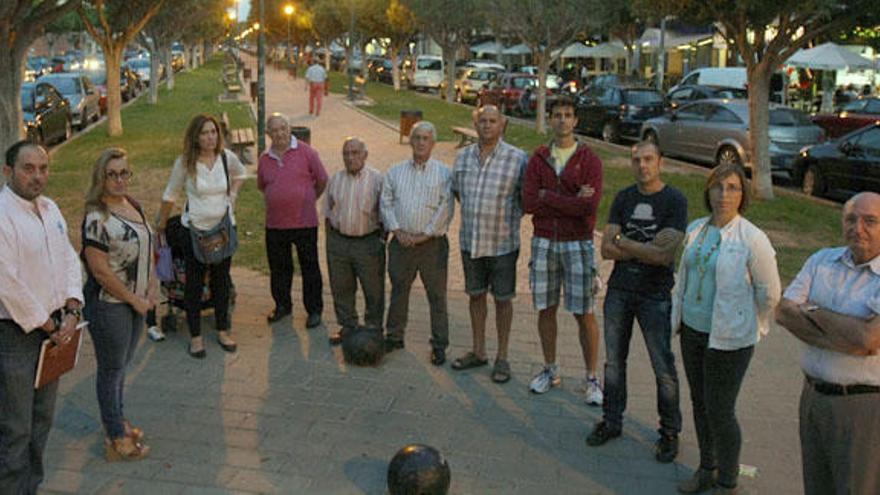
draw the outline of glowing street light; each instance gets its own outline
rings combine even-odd
[[[290,44],[290,36],[291,38],[290,24],[291,18],[295,11],[294,6],[290,4],[286,4],[283,8],[283,12],[287,18],[287,37],[286,52],[288,64],[290,60],[290,51],[291,53]]]

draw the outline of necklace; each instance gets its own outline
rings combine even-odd
[[[709,267],[709,260],[720,245],[721,239],[720,235],[716,242],[711,247],[707,253],[701,255],[708,232],[709,221],[707,221],[701,229],[700,238],[694,254],[696,265],[699,274],[698,287],[696,301],[701,303],[702,299],[702,292],[703,282]]]

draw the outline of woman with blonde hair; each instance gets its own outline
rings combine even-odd
[[[86,201],[85,214],[82,226],[83,252],[88,277],[84,291],[85,301],[84,310],[95,349],[97,364],[96,387],[102,422],[107,435],[105,442],[105,456],[108,461],[140,459],[147,456],[150,450],[143,442],[144,433],[127,421],[123,413],[123,397],[126,368],[132,358],[144,326],[144,316],[156,303],[158,287],[153,264],[153,233],[139,204],[128,195],[128,184],[133,174],[127,160],[126,152],[118,148],[111,148],[104,151],[96,161]]]
[[[715,168],[708,178],[704,190],[704,204],[711,215],[695,220],[688,226],[673,293],[672,328],[681,332],[681,355],[691,394],[695,427],[700,451],[700,465],[694,476],[677,487],[682,493],[698,493],[712,488],[715,495],[732,495],[736,492],[741,442],[741,432],[735,413],[736,401],[756,344],[768,330],[781,290],[774,249],[765,233],[742,216],[750,200],[744,170],[738,165],[722,165]]]
[[[234,230],[234,209],[238,193],[243,183],[246,171],[236,155],[225,149],[220,125],[212,115],[199,114],[190,121],[184,136],[183,152],[175,162],[166,188],[163,194],[157,229],[163,235],[170,214],[180,193],[185,191],[186,201],[181,221],[192,241],[185,243],[186,282],[184,292],[184,305],[191,338],[188,354],[196,358],[204,358],[206,354],[204,341],[201,335],[201,305],[205,273],[209,273],[211,290],[213,297],[215,325],[218,332],[218,343],[225,352],[236,352],[237,346],[231,336],[229,310],[231,253],[223,259],[212,262],[204,261],[204,254],[194,251],[201,248],[198,239],[203,233],[216,232],[226,226]],[[225,247],[214,244],[214,248],[221,249]],[[226,231],[227,237],[236,233]]]

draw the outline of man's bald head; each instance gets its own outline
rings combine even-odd
[[[865,263],[880,255],[880,194],[872,192],[863,192],[852,197],[845,204],[843,210],[843,231],[845,239],[856,263]]]
[[[496,105],[485,105],[474,111],[474,123],[479,139],[481,146],[494,146],[500,138],[505,128],[506,120]]]

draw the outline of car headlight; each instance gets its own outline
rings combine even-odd
[[[803,147],[799,150],[798,154],[803,157],[807,157],[809,153],[809,151],[812,147],[812,145],[808,145]]]

